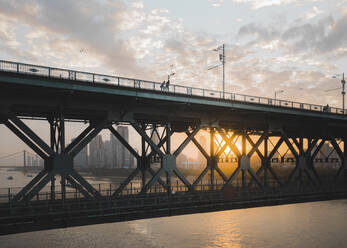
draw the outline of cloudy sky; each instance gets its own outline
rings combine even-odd
[[[35,0],[0,0],[0,59],[10,60],[126,76],[156,81],[163,81],[168,73],[174,71],[176,75],[173,80],[177,84],[214,89],[221,89],[221,68],[206,70],[210,66],[218,64],[218,53],[212,50],[224,43],[226,47],[226,91],[271,97],[275,90],[285,90],[279,97],[293,100],[340,106],[340,90],[325,92],[324,90],[340,87],[340,80],[330,78],[334,73],[340,73],[347,69],[347,0],[174,0],[118,0],[76,0],[72,1],[62,0],[57,1]]]
[[[207,70],[208,66],[218,65],[218,52],[212,50],[222,44],[226,45],[226,91],[268,97],[273,97],[276,90],[285,90],[279,97],[290,100],[337,106],[341,106],[341,94],[339,90],[324,92],[341,86],[339,79],[332,79],[332,74],[347,72],[347,0],[133,0],[55,0],[0,0],[0,59],[124,76],[161,82],[172,72],[176,73],[172,80],[177,84],[218,90],[222,88],[222,72],[220,67],[212,70]],[[4,135],[5,129],[1,126],[0,135]]]

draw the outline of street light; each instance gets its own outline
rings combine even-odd
[[[175,75],[174,71],[173,73],[169,74],[168,75],[168,83],[170,81],[170,77]]]
[[[215,68],[221,65],[223,66],[223,76],[222,83],[223,91],[222,89],[223,93],[223,97],[224,99],[225,89],[225,44],[224,44],[220,46],[215,49],[212,50],[214,51],[218,51],[222,50],[222,53],[219,54],[219,59],[222,64],[219,64],[215,66],[210,67],[206,70],[210,70]]]
[[[274,98],[276,101],[276,98],[277,94],[282,93],[285,91],[283,90],[277,90],[279,91],[275,91],[274,94]]]
[[[333,75],[333,78],[337,78],[341,77],[342,91],[341,90],[342,98],[342,106],[343,112],[344,114],[345,107],[345,103],[344,99],[345,95],[345,84],[344,73],[340,74],[337,74]]]

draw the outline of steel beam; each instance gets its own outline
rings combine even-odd
[[[15,203],[21,200],[21,198],[39,182],[42,178],[48,174],[48,172],[44,169],[43,169],[25,186],[13,197],[12,201]]]
[[[287,146],[295,157],[297,160],[299,157],[299,156],[297,152],[290,141],[289,140],[287,136],[286,136],[284,132],[282,134],[284,140],[287,145]]]
[[[191,184],[189,182],[177,168],[173,170],[174,174],[187,186],[189,190],[192,190],[193,189]]]
[[[90,124],[89,123],[88,127],[86,127],[84,131],[79,135],[65,148],[65,152],[69,153],[72,149],[73,148],[79,143],[83,140],[82,139],[86,137],[93,129],[92,125]]]
[[[66,178],[67,181],[76,189],[81,193],[83,194],[86,199],[92,199],[91,195],[79,184],[69,175],[67,175]]]
[[[262,158],[262,162],[261,167],[257,170],[256,175],[258,176],[264,169],[264,180],[265,180],[266,175],[267,177],[267,173],[265,172],[265,168],[267,165],[267,169],[281,187],[282,183],[275,172],[271,166],[270,162],[275,153],[276,153],[283,142],[283,138],[281,137],[273,148],[269,155],[268,152],[268,148],[267,143],[269,140],[269,138],[267,134],[265,138],[264,136],[264,155]],[[253,179],[252,177],[250,184],[253,183]],[[265,187],[266,186],[266,182],[264,181],[264,182]],[[260,153],[259,151],[258,155]]]
[[[205,151],[205,150],[193,136],[192,141],[198,149],[207,160],[209,157],[208,153]]]
[[[222,178],[225,183],[228,179],[219,167],[218,164],[215,168],[215,169],[217,172]]]
[[[220,148],[216,155],[217,158],[219,158],[228,146],[228,144],[226,141],[225,143],[221,149]],[[228,139],[232,141],[233,141],[233,140],[236,136],[236,135],[234,132],[233,135]]]
[[[313,160],[315,158],[320,150],[324,144],[325,143],[325,139],[322,139],[315,150],[313,151],[312,156]]]
[[[233,152],[238,158],[241,157],[241,154],[237,148],[233,141],[228,138],[223,130],[219,130],[219,133],[225,142],[229,144],[228,145]]]
[[[208,164],[210,167],[210,181],[211,189],[214,190],[214,172],[217,162],[217,160],[215,156],[215,141],[214,143],[215,135],[215,130],[210,130],[210,159],[208,160]]]
[[[42,180],[33,187],[32,190],[29,191],[28,194],[25,195],[23,200],[30,201],[33,197],[39,193],[39,192],[52,178],[54,176],[53,173],[49,173],[45,175]]]
[[[69,155],[73,156],[74,157],[90,142],[93,138],[97,136],[97,135],[105,126],[109,122],[106,120],[102,120],[104,121],[100,121],[90,133],[86,136],[77,144],[70,150]]]
[[[265,131],[254,145],[254,143],[251,138],[250,138],[248,134],[246,137],[248,141],[252,147],[251,151],[248,152],[250,153],[246,154],[250,157],[252,156],[254,152],[257,152],[260,158],[262,159],[263,156],[259,150],[260,143],[261,144],[266,138],[267,136]]]
[[[156,144],[150,139],[146,133],[137,123],[133,121],[131,124],[134,128],[140,135],[140,136],[144,138],[146,142],[150,145],[153,150],[155,150],[156,153],[162,157],[164,154]]]
[[[160,178],[158,178],[158,180],[159,184],[163,186],[165,189],[166,185],[165,182]],[[150,166],[148,169],[148,170],[153,177],[156,173]]]
[[[24,133],[32,140],[44,151],[49,155],[54,155],[54,153],[52,149],[38,136],[23,122],[16,116],[12,114],[10,116],[9,114],[9,119]]]
[[[236,177],[237,177],[241,170],[241,168],[239,165],[237,168],[229,178],[226,182],[225,185],[225,186],[231,184]]]
[[[116,136],[116,137],[127,149],[136,159],[140,159],[140,156],[129,144],[113,127],[114,126],[110,126],[109,129],[114,136]]]
[[[141,170],[139,169],[141,168],[137,167],[121,184],[111,196],[111,197],[115,197],[119,195],[123,190],[131,181],[138,173]]]
[[[146,193],[149,189],[150,188],[154,185],[154,183],[158,181],[158,180],[165,171],[163,167],[161,167],[156,173],[145,186],[141,191],[140,193],[142,194]]]
[[[101,199],[102,197],[100,193],[93,187],[81,176],[74,170],[73,169],[70,173],[71,176],[79,183],[91,194],[97,199]]]
[[[189,143],[199,131],[200,129],[201,128],[197,128],[191,133],[188,134],[186,138],[176,150],[173,154],[174,155],[177,157]]]
[[[341,160],[341,164],[339,169],[335,175],[336,182],[338,180],[341,173],[345,168],[344,169],[345,165],[345,161],[346,151],[345,153],[346,146],[344,141],[344,154],[341,150],[335,139],[333,139],[332,141],[331,139],[331,144],[332,144],[336,152],[340,158]]]
[[[195,188],[198,184],[206,174],[209,170],[209,166],[207,165],[202,172],[198,177],[193,183],[193,185]]]
[[[16,127],[11,123],[9,122],[5,122],[5,125],[19,138],[34,151],[44,160],[46,160],[48,157],[41,149],[38,145],[35,144]]]
[[[269,159],[271,159],[278,150],[279,148],[282,144],[284,140],[282,137],[281,137],[272,150],[269,155]]]

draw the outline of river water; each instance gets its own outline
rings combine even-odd
[[[319,247],[347,247],[347,200],[327,201],[245,209],[160,218],[108,224],[103,224],[35,232],[0,236],[0,248],[19,247],[36,248],[47,247],[53,248],[58,247],[100,247],[104,248],[113,247],[133,247],[163,248],[218,247],[302,247],[308,248]],[[0,182],[0,186],[4,182],[2,177],[5,173],[2,168]],[[18,176],[17,171],[14,175]]]

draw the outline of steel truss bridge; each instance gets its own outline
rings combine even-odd
[[[70,226],[99,223],[246,207],[269,205],[346,197],[347,192],[346,141],[347,114],[342,109],[334,108],[327,109],[318,105],[252,96],[174,85],[164,89],[159,83],[140,80],[5,61],[0,61],[0,123],[4,125],[44,160],[44,168],[25,187],[1,192],[0,215],[0,233],[3,234]],[[137,160],[137,166],[125,180],[117,185],[102,186],[92,185],[74,169],[73,158],[95,137],[104,129],[108,129]],[[177,158],[191,141],[208,163],[192,181],[188,178],[177,165]],[[338,157],[333,160],[340,166],[330,173],[319,171],[317,155],[326,143],[333,148]],[[46,142],[22,121],[29,118],[47,120],[50,126],[50,144]],[[118,124],[128,124],[141,136],[141,148],[139,152],[127,142],[115,128]],[[89,124],[69,145],[65,139],[65,125],[66,121],[82,121]],[[274,164],[278,162],[276,155],[282,148],[290,152],[294,166],[279,172]],[[176,149],[172,149],[172,136],[176,133],[185,133],[186,138]],[[196,136],[201,131],[209,133],[209,149],[200,144]],[[229,173],[220,166],[223,161],[236,163],[235,168]],[[258,157],[260,164],[256,168],[252,163],[253,157]],[[159,141],[154,143],[153,134],[160,132]],[[159,169],[153,166],[153,160],[160,163]],[[60,183],[55,182],[60,177]]]

